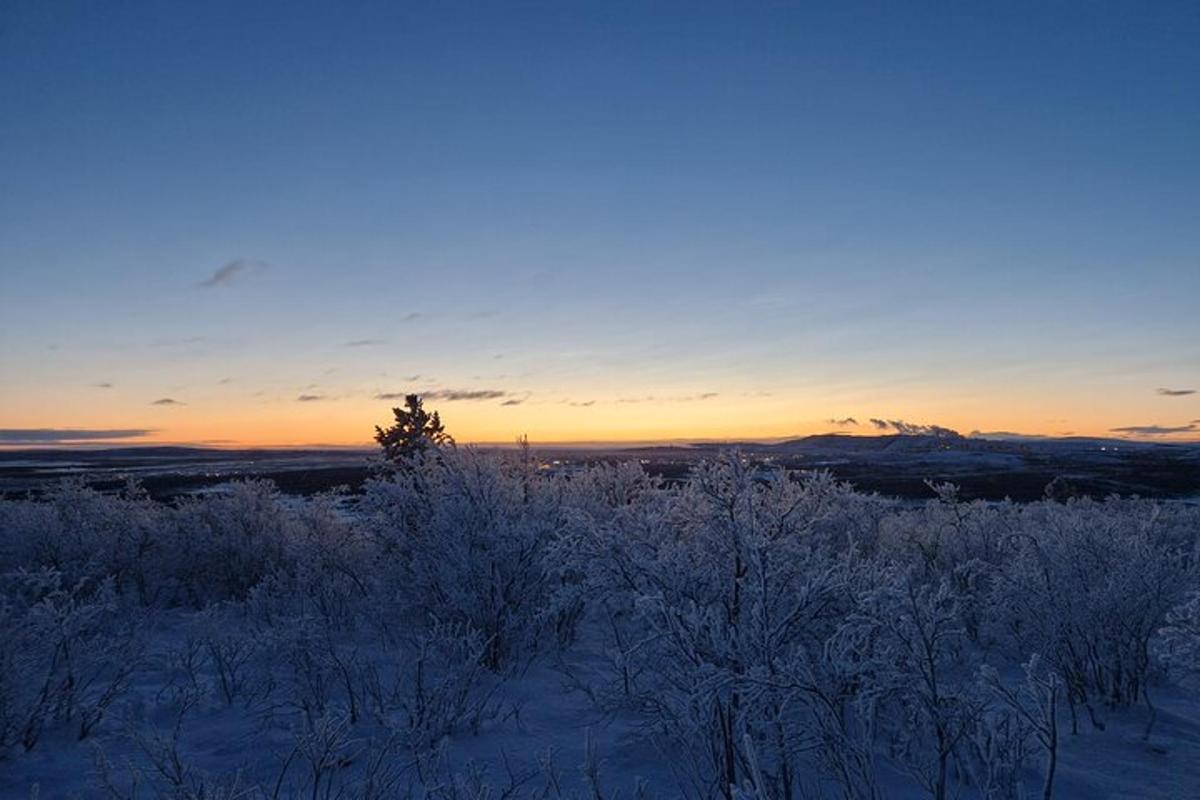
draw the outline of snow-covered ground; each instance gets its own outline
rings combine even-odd
[[[957,502],[950,486],[922,507],[859,494],[824,477],[761,472],[732,455],[702,466],[686,486],[663,487],[633,466],[599,466],[571,476],[545,475],[521,457],[458,450],[374,483],[351,515],[342,500],[285,501],[262,484],[241,484],[172,506],[69,486],[39,502],[0,502],[0,797],[221,798],[428,798],[575,797],[802,798],[1043,797],[1053,758],[1049,795],[1059,798],[1200,798],[1200,581],[1197,569],[1200,510],[1187,504],[1128,501],[1015,504]]]

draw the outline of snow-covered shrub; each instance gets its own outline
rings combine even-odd
[[[851,645],[841,650],[863,666],[864,691],[876,697],[881,711],[881,737],[886,743],[889,756],[937,800],[948,796],[954,759],[963,741],[975,726],[985,704],[975,688],[971,658],[961,621],[958,597],[948,577],[926,584],[910,572],[865,593],[851,618],[838,634],[848,638]]]
[[[687,778],[701,795],[716,792],[728,797],[747,780],[767,782],[757,788],[770,797],[792,789],[799,777],[797,755],[807,742],[803,707],[788,702],[780,665],[802,653],[818,653],[853,605],[856,558],[853,547],[833,548],[843,538],[837,518],[845,488],[819,474],[795,480],[781,471],[760,471],[735,454],[698,467],[688,484],[649,500],[575,515],[568,534],[576,571],[585,576],[599,616],[611,667],[607,675],[583,681],[600,704],[636,710],[688,756]]]
[[[168,526],[165,516],[169,510],[152,502],[137,484],[130,482],[120,494],[105,494],[87,487],[79,480],[67,480],[51,488],[41,500],[11,500],[0,503],[0,529],[5,533],[0,542],[0,571],[52,569],[60,574],[64,582],[72,584],[84,579],[100,580],[111,577],[117,593],[130,594],[143,604],[155,602],[169,546],[164,548],[162,539]]]
[[[113,703],[121,697],[139,660],[139,643],[127,612],[120,607],[112,579],[98,582],[86,578],[70,586],[59,572],[46,570],[38,572],[16,572],[0,578],[0,758],[17,746],[29,751],[37,744],[45,728],[71,724],[80,740],[89,736],[102,721]]]
[[[1155,650],[1160,660],[1178,680],[1189,685],[1200,685],[1200,590],[1196,590],[1168,613],[1164,627],[1160,631]]]
[[[1153,503],[1112,499],[1099,503],[1088,500],[1032,503],[1010,518],[1009,551],[995,576],[990,600],[996,637],[1010,646],[1010,653],[1039,653],[1064,682],[1065,698],[1074,718],[1077,706],[1085,706],[1095,724],[1102,726],[1097,703],[1120,708],[1144,698],[1152,673],[1151,643],[1170,611],[1196,582],[1195,546],[1197,529],[1162,513]]]
[[[410,747],[423,752],[435,746],[445,737],[457,731],[477,733],[483,722],[496,716],[500,708],[493,698],[499,682],[484,666],[488,643],[482,635],[459,624],[437,623],[418,633],[406,649],[402,663],[403,674],[391,702],[401,714],[401,728]]]
[[[374,543],[359,526],[353,525],[337,508],[335,495],[323,495],[312,499],[295,512],[288,511],[286,531],[279,554],[266,573],[247,593],[249,612],[261,626],[272,627],[278,619],[308,616],[319,618],[325,626],[347,631],[359,623],[364,607],[376,601]]]
[[[273,483],[258,481],[247,481],[234,484],[229,491],[182,500],[171,517],[175,528],[170,532],[173,548],[174,573],[182,595],[181,601],[197,607],[224,600],[242,600],[286,558],[292,531],[291,516],[283,507]]]
[[[268,662],[272,656],[266,646],[270,640],[248,625],[241,608],[225,604],[214,604],[195,614],[190,622],[188,635],[182,648],[176,652],[191,684],[199,683],[199,676],[207,675],[210,694],[227,706],[240,701],[248,705],[270,690]]]
[[[1035,745],[1044,751],[1045,763],[1042,797],[1046,800],[1052,799],[1058,760],[1059,727],[1058,712],[1062,683],[1058,675],[1047,669],[1041,658],[1035,654],[1023,665],[1024,681],[1009,684],[994,667],[986,664],[980,671],[981,680],[986,690],[997,699],[999,708],[983,714],[974,738],[987,767],[986,776],[980,783],[988,797],[1019,797],[1020,767],[1030,747]]]
[[[406,616],[424,621],[434,618],[471,627],[487,640],[486,662],[493,670],[539,650],[541,633],[557,623],[546,613],[555,583],[545,557],[561,525],[561,505],[558,480],[540,475],[528,459],[484,453],[466,448],[439,452],[421,459],[418,465],[369,484],[363,506],[369,514],[387,560],[383,567]]]

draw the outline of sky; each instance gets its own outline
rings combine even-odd
[[[405,392],[421,392],[460,441],[641,441],[774,438],[830,431],[867,434],[929,424],[967,431],[1200,440],[1200,7],[1197,3],[785,3],[127,2],[10,0],[0,5],[0,445],[111,441],[232,445],[365,444]]]

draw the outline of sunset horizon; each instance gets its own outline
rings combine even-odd
[[[403,393],[421,393],[464,442],[737,439],[887,431],[869,421],[1037,436],[1083,436],[1183,442],[1200,440],[1200,231],[1195,212],[1199,183],[1196,16],[1176,7],[955,11],[741,6],[621,8],[369,6],[351,14],[320,7],[293,14],[213,2],[177,9],[82,7],[70,12],[18,2],[2,13],[0,99],[9,112],[0,141],[0,447],[70,429],[87,438],[121,430],[116,442],[364,445]]]
[[[200,800],[1173,800],[1200,798],[1200,3],[1195,0],[970,3],[789,0],[435,0],[0,0],[0,798]]]

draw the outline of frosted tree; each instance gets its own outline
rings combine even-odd
[[[438,412],[426,412],[418,394],[408,394],[405,398],[405,406],[393,408],[394,423],[386,429],[376,426],[375,440],[380,444],[385,459],[394,464],[401,462],[416,454],[422,454],[434,449],[453,445],[453,438],[446,433]]]

